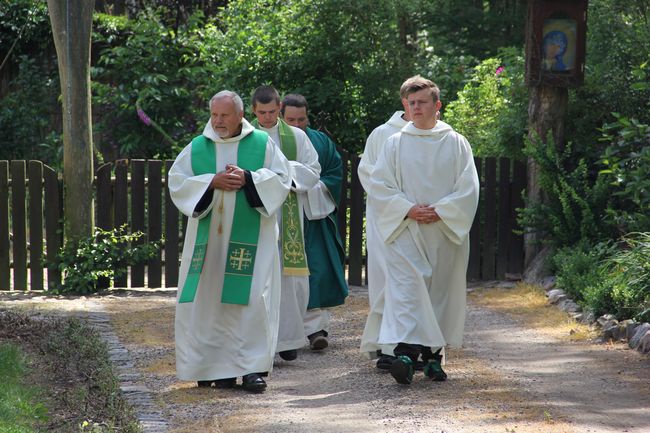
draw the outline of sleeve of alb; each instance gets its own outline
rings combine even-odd
[[[246,182],[243,188],[246,198],[248,202],[251,207],[263,207],[263,203],[258,193],[252,178],[251,172],[248,170],[244,170]]]
[[[208,188],[200,199],[196,206],[195,207],[194,212],[197,213],[202,213],[210,204],[213,198],[214,190],[210,188]]]

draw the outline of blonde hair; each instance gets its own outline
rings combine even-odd
[[[430,89],[432,98],[434,102],[438,101],[440,96],[440,91],[436,84],[430,80],[426,79],[419,75],[415,75],[415,76],[408,78],[402,85],[400,89],[400,98],[405,99],[411,94],[417,92],[424,89]]]

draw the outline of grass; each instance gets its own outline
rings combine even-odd
[[[567,313],[553,305],[549,304],[543,288],[537,285],[520,283],[513,288],[502,288],[476,289],[469,294],[469,298],[476,304],[505,313],[544,333],[552,334],[557,337],[568,339],[574,341],[586,341],[596,337],[597,333],[587,325],[577,322]]]
[[[112,369],[106,346],[95,330],[89,327],[79,319],[71,318],[40,317],[34,318],[26,314],[0,310],[0,345],[7,350],[3,352],[3,363],[0,367],[0,377],[2,385],[0,404],[0,420],[7,414],[8,423],[17,427],[6,427],[0,424],[0,433],[29,433],[33,431],[64,432],[90,432],[97,433],[118,431],[128,433],[140,432],[140,428],[132,411],[121,396],[118,382]],[[21,383],[29,383],[33,388],[23,388],[23,395],[16,392],[21,389]]]
[[[0,343],[0,388],[0,433],[34,433],[36,424],[47,420],[47,409],[41,404],[37,402],[40,390],[26,384],[27,359],[18,345],[11,343]]]

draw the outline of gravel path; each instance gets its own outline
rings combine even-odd
[[[167,421],[148,431],[190,432],[331,433],[349,432],[456,433],[498,432],[503,433],[571,433],[650,432],[650,359],[619,345],[600,345],[570,341],[554,333],[525,326],[511,315],[470,302],[464,348],[449,351],[448,382],[429,382],[419,373],[411,386],[398,385],[388,374],[380,372],[357,351],[367,311],[367,297],[363,288],[353,288],[346,304],[333,310],[330,347],[322,353],[301,350],[297,361],[289,362],[277,358],[266,392],[257,396],[238,390],[199,389],[193,384],[175,379],[173,335],[174,291],[124,292],[102,297],[70,299],[0,297],[4,304],[30,308],[78,311],[101,310],[110,317],[114,332],[122,346],[128,350],[131,371],[121,371],[129,386],[149,392],[147,398],[158,406],[156,411]]]

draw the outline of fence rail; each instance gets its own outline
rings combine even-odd
[[[62,274],[50,265],[63,243],[63,192],[62,181],[56,171],[39,161],[0,161],[0,290],[42,290],[61,282]],[[147,235],[140,242],[163,241],[160,253],[145,264],[131,267],[128,274],[113,281],[114,287],[176,287],[178,280],[178,268],[186,218],[180,214],[172,202],[166,185],[168,172],[173,160],[115,160],[96,169],[95,181],[96,225],[106,230],[127,224],[131,232],[140,231]],[[523,238],[512,231],[517,228],[515,209],[523,206],[521,194],[526,184],[526,165],[506,158],[474,158],[482,181],[479,208],[470,233],[470,257],[467,275],[469,279],[501,279],[508,273],[517,274],[523,271]],[[341,150],[344,170],[343,191],[338,213],[339,230],[345,242],[349,285],[362,285],[366,279],[365,265],[366,261],[364,230],[365,196],[357,174],[360,157]]]

